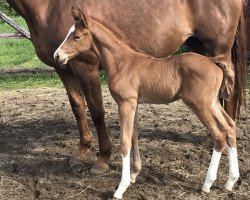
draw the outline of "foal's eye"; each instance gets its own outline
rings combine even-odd
[[[82,36],[75,36],[74,39],[79,40],[81,37]]]

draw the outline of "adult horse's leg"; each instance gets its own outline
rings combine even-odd
[[[72,110],[76,118],[80,134],[80,139],[79,152],[80,150],[83,155],[87,152],[85,151],[90,148],[93,140],[91,132],[88,126],[86,114],[85,110],[86,108],[84,100],[84,98],[81,94],[81,90],[77,82],[74,77],[72,72],[63,70],[56,67],[56,71],[63,83],[67,92],[68,97],[72,108]]]
[[[107,130],[105,123],[104,118],[105,113],[103,104],[101,86],[99,75],[99,64],[97,60],[93,59],[92,58],[91,63],[86,62],[72,61],[70,64],[75,78],[78,82],[81,88],[84,95],[94,124],[97,132],[99,145],[99,157],[97,161],[91,170],[91,172],[96,173],[103,173],[109,169],[108,164],[107,164],[110,158],[111,154],[111,142]]]
[[[88,126],[86,114],[86,108],[85,104],[84,97],[81,92],[82,92],[80,85],[77,81],[72,72],[63,70],[56,67],[56,71],[61,79],[66,89],[70,102],[72,109],[73,112],[76,118],[80,134],[80,144],[77,153],[78,156],[84,156],[87,150],[91,147],[93,139],[91,132]],[[99,169],[94,171],[97,173],[101,173],[107,170],[108,170],[108,166],[107,162],[110,156],[111,148],[109,137],[107,135],[107,142],[103,140],[103,137],[99,138],[99,145],[100,153],[98,161],[97,161],[93,167],[95,169]],[[105,144],[109,150],[107,152],[102,146],[104,142]]]
[[[139,150],[138,141],[138,106],[137,106],[134,119],[133,132],[132,140],[132,144],[133,162],[133,170],[131,176],[131,183],[135,183],[137,177],[141,170],[141,162]]]

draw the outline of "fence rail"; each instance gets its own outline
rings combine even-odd
[[[41,68],[28,68],[12,69],[0,70],[0,75],[6,75],[23,74],[47,74],[54,73],[55,71],[55,69],[51,67],[45,67]]]
[[[0,39],[22,39],[23,38],[24,40],[25,37],[19,33],[2,33],[4,34],[0,34]]]

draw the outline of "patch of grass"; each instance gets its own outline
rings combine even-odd
[[[107,85],[108,81],[107,79],[107,75],[105,71],[101,71],[100,74],[100,78],[102,85]]]
[[[178,48],[174,54],[175,55],[177,55],[183,53],[189,52],[190,50],[188,46],[184,44],[185,45],[182,45],[179,49]]]
[[[52,73],[52,74],[26,75],[0,75],[0,90],[4,90],[21,89],[42,88],[64,87],[61,81],[56,73]]]
[[[1,19],[0,20],[0,33],[9,33],[18,32],[13,28],[11,27]],[[24,19],[20,16],[8,16],[10,17],[17,23],[27,30],[28,30],[27,24],[26,23]]]
[[[0,53],[1,51],[0,58],[0,69],[24,68],[29,68],[45,66],[45,64],[40,61],[37,57],[35,53],[34,48],[31,42],[25,39],[4,39],[0,40]]]
[[[26,39],[0,39],[0,69],[24,68],[29,68],[47,66],[39,60],[35,53],[34,47],[30,41]],[[0,33],[9,33],[16,32],[16,30],[11,27],[7,24],[1,20],[0,21]],[[12,14],[11,18],[23,27],[27,29],[27,25],[25,21],[22,17],[13,15]]]
[[[63,87],[63,84],[60,79],[56,73],[52,73],[50,74],[42,74],[12,75],[0,75],[0,91],[3,90],[23,89],[46,88],[52,88]],[[107,77],[105,72],[101,70],[100,75],[100,77],[102,85],[106,85],[107,83]]]

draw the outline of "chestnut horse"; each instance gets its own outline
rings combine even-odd
[[[189,0],[166,0],[160,1],[150,0],[146,1],[134,0],[69,0],[51,0],[47,1],[41,0],[7,0],[8,3],[19,13],[23,16],[28,25],[31,35],[31,40],[38,56],[43,62],[55,68],[65,87],[75,116],[78,124],[80,135],[80,144],[79,153],[83,155],[92,143],[92,135],[88,126],[86,116],[84,98],[85,97],[92,119],[96,128],[99,144],[99,158],[92,169],[95,172],[102,172],[108,169],[107,161],[109,160],[111,153],[111,144],[104,120],[104,111],[99,74],[99,63],[95,54],[88,52],[87,55],[80,55],[73,61],[63,69],[53,60],[53,54],[65,37],[69,28],[73,22],[69,8],[73,5],[79,5],[84,12],[89,16],[101,22],[110,29],[117,33],[123,41],[148,54],[157,57],[163,57],[172,54],[185,41],[193,51],[212,56],[216,56],[220,62],[227,63],[231,69],[234,63],[236,76],[235,83],[235,91],[234,96],[228,103],[226,109],[230,116],[234,118],[243,101],[244,91],[244,80],[245,74],[244,65],[245,59],[243,9],[244,0],[212,0],[208,1],[202,0],[197,1]],[[231,80],[231,87],[233,83]]]
[[[222,150],[228,143],[229,163],[229,176],[225,188],[231,191],[239,176],[236,143],[236,127],[234,122],[226,113],[220,103],[219,95],[225,96],[226,90],[222,90],[224,84],[229,84],[225,79],[229,77],[225,68],[220,69],[221,65],[217,65],[213,62],[214,58],[208,58],[198,54],[192,53],[183,54],[166,58],[157,58],[140,53],[133,50],[116,37],[112,32],[98,22],[85,17],[81,10],[77,11],[73,8],[72,12],[75,22],[64,41],[56,51],[54,55],[56,60],[65,66],[72,59],[82,53],[93,51],[97,56],[101,64],[107,72],[108,80],[108,84],[111,94],[118,106],[118,110],[120,121],[120,142],[123,162],[121,182],[114,195],[115,198],[122,199],[122,196],[130,184],[130,182],[134,182],[141,169],[141,163],[138,146],[138,135],[133,124],[137,124],[138,103],[154,103],[158,104],[169,103],[181,99],[197,116],[200,120],[209,130],[214,142],[214,148],[211,161],[202,191],[209,193],[211,185],[215,181]],[[134,158],[133,163],[134,168],[130,179],[130,154],[132,146]]]

